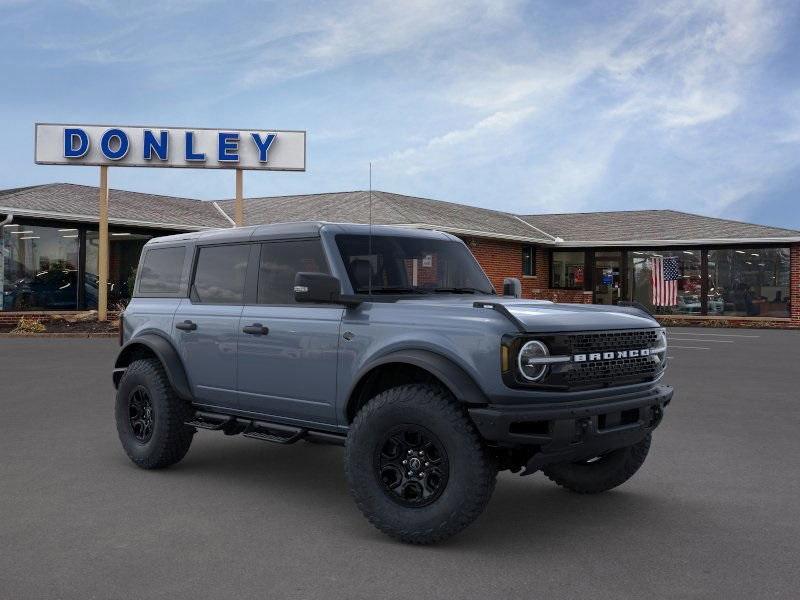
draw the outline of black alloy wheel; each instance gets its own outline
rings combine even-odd
[[[420,426],[409,424],[403,424],[391,429],[377,448],[375,462],[376,474],[385,492],[392,500],[405,507],[422,507],[434,502],[441,494],[446,486],[449,474],[449,464],[447,455],[440,440],[430,431]]]
[[[130,426],[136,441],[142,444],[146,444],[152,436],[154,423],[152,402],[149,394],[147,390],[144,386],[137,386],[131,393],[129,397],[128,408]]]

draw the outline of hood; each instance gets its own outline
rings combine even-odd
[[[523,324],[528,332],[543,332],[634,329],[658,327],[659,323],[649,315],[637,308],[597,305],[551,303],[537,302],[521,302],[516,300],[512,302],[503,302],[509,312]]]
[[[436,297],[420,298],[409,302],[425,303],[429,302],[440,306],[444,304],[460,308],[471,308],[475,302],[489,302],[503,305],[525,328],[526,332],[555,332],[636,329],[658,327],[659,323],[652,317],[643,311],[636,308],[601,305],[556,303],[538,300],[526,300],[486,295],[466,295],[444,295]]]

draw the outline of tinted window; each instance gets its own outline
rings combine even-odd
[[[463,243],[440,238],[393,236],[376,236],[358,235],[336,235],[336,241],[355,293],[389,294],[468,293],[494,293],[491,284],[467,248]]]
[[[725,248],[708,250],[708,293],[707,308],[708,314],[735,316],[748,316],[790,318],[790,248]]]
[[[243,303],[245,279],[250,248],[247,244],[205,247],[201,248],[199,252],[192,291],[192,297],[194,301],[213,304],[239,304]]]
[[[178,293],[180,285],[180,280],[184,262],[185,247],[173,247],[169,248],[151,249],[146,252],[142,266],[138,292],[143,294],[154,293],[161,294]]]
[[[535,255],[535,246],[524,246],[522,250],[523,275],[528,276],[533,276],[536,274]]]
[[[262,245],[260,269],[258,287],[258,304],[294,304],[294,280],[297,272],[313,272],[330,273],[319,240],[299,240],[293,241],[266,243]]]
[[[551,274],[552,280],[552,287],[560,289],[584,289],[585,252],[581,251],[553,251],[552,256]]]

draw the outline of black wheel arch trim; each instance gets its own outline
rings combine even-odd
[[[135,355],[135,349],[143,347],[152,352],[162,364],[172,387],[180,399],[192,401],[192,395],[185,369],[179,354],[170,341],[161,335],[154,333],[145,333],[130,340],[121,348],[115,361],[113,376],[114,385],[117,389],[120,380],[130,362],[130,358]]]
[[[361,368],[353,380],[354,381],[347,394],[347,406],[354,400],[353,394],[366,376],[373,370],[382,365],[394,363],[403,363],[418,367],[428,372],[442,382],[459,401],[474,405],[483,405],[488,403],[488,398],[472,377],[461,367],[450,359],[433,351],[420,349],[395,350],[374,359]]]

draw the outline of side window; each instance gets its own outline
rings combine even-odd
[[[149,249],[143,259],[138,289],[138,293],[143,295],[150,294],[174,294],[179,292],[181,274],[183,269],[185,253],[185,247],[176,247]]]
[[[534,246],[524,246],[522,249],[522,271],[524,276],[536,276],[536,262],[535,257],[536,255]]]
[[[314,272],[329,273],[328,266],[319,240],[299,240],[295,241],[270,242],[262,244],[258,284],[258,304],[294,304],[294,281],[297,272]]]
[[[236,244],[217,246],[201,247],[199,251],[192,288],[192,301],[211,304],[243,304],[245,280],[250,249],[250,244]]]

